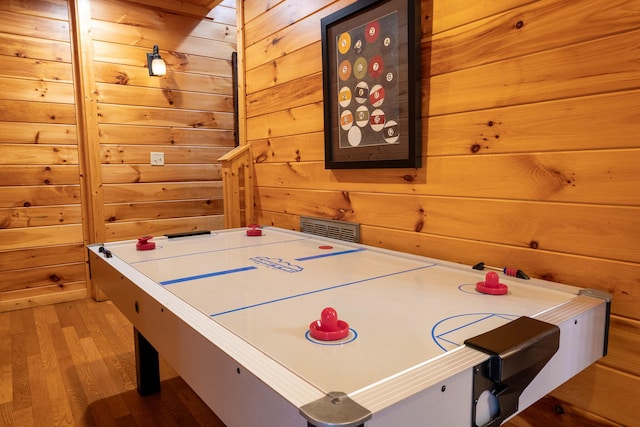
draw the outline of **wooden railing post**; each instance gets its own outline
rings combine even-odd
[[[253,178],[253,160],[250,148],[250,145],[243,145],[235,148],[223,156],[219,158],[222,166],[223,189],[224,217],[225,228],[235,228],[254,223]],[[242,197],[241,188],[244,188],[244,197]],[[244,210],[244,218],[242,213]]]

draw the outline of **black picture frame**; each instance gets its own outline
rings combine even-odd
[[[321,20],[324,110],[325,169],[374,168],[419,168],[421,164],[421,55],[420,47],[421,31],[421,19],[420,0],[361,0],[326,17]]]

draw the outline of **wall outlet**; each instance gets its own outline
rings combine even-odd
[[[162,152],[151,152],[150,155],[150,164],[152,165],[161,166],[159,165],[164,165],[164,153]]]

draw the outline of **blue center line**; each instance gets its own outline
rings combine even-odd
[[[159,282],[159,284],[164,285],[169,285],[194,280],[223,275],[236,273],[251,270],[258,268],[254,266],[248,266],[229,270],[225,270],[209,273],[198,275],[190,276]]]
[[[410,269],[368,278],[355,281],[314,290],[271,300],[233,309],[211,314],[210,317],[214,317],[232,313],[269,304],[280,302],[313,294],[327,291],[339,288],[384,278],[407,273],[437,266],[439,264],[432,264]]]
[[[316,259],[321,258],[334,256],[353,253],[364,251],[367,249],[361,248],[355,248],[357,249],[353,249],[340,251],[328,253],[323,253],[318,255],[314,255],[300,258],[296,258],[295,261],[304,261]]]

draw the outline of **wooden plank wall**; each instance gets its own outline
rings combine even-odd
[[[10,295],[11,303],[0,299],[0,311],[27,301],[38,304],[86,296],[79,157],[77,134],[69,15],[66,1],[52,1],[33,2],[32,7],[25,7],[23,2],[0,2],[0,153],[0,271],[0,295]]]
[[[123,1],[111,0],[91,0],[91,28],[100,151],[106,241],[184,231],[216,229],[223,227],[221,172],[217,159],[234,147],[234,128],[231,53],[236,50],[235,1],[224,2],[213,11],[210,18],[181,15]],[[146,65],[146,55],[156,43],[167,65],[168,73],[163,77],[149,77]],[[150,166],[150,152],[164,152],[165,166]]]
[[[217,158],[234,147],[231,55],[237,45],[235,0],[225,0],[211,10],[194,3],[157,0],[143,4],[114,0],[39,0],[17,1],[0,1],[0,151],[0,284],[0,311],[87,297],[88,284],[84,245],[93,242],[223,227],[221,171]],[[146,65],[146,53],[150,52],[157,43],[169,69],[165,77],[149,77]],[[151,151],[164,152],[165,166],[150,166]]]
[[[350,0],[244,0],[240,30],[245,42],[246,139],[252,146],[255,164],[257,222],[298,229],[300,215],[332,218],[360,223],[363,243],[465,263],[516,266],[533,276],[609,292],[613,295],[610,355],[553,393],[566,404],[563,417],[549,405],[545,419],[556,425],[570,425],[569,412],[581,420],[571,425],[603,424],[640,425],[634,406],[640,399],[640,244],[640,141],[640,0],[584,0],[576,3],[559,0],[480,2],[461,0],[422,0],[423,165],[422,169],[325,170],[323,160],[323,108],[320,19],[354,1]],[[537,414],[528,422],[525,415],[513,421],[519,425],[536,425]]]

